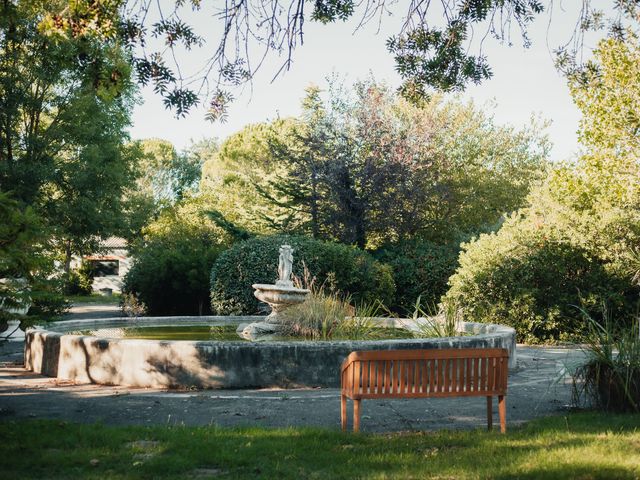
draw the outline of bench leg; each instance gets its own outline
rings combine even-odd
[[[345,431],[347,427],[347,398],[345,395],[341,395],[341,425],[342,431]]]
[[[498,398],[499,407],[500,427],[501,433],[506,433],[506,399],[504,395],[499,395]]]
[[[492,430],[493,422],[493,418],[492,414],[493,414],[492,400],[492,396],[488,396],[486,397],[487,403],[487,424],[488,430]]]
[[[353,416],[354,414],[353,430],[354,432],[358,432],[360,427],[360,404],[361,400],[357,399],[353,399]]]

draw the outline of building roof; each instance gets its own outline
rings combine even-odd
[[[100,242],[100,250],[109,249],[124,249],[128,248],[127,242],[124,238],[118,237],[110,237]]]

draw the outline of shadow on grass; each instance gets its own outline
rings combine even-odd
[[[30,421],[0,422],[0,470],[6,474],[5,478],[196,478],[224,476],[223,478],[485,478],[507,479],[516,478],[638,478],[640,462],[640,415],[608,416],[593,414],[573,414],[567,417],[554,417],[541,420],[505,435],[480,431],[407,434],[357,435],[319,429],[239,429],[170,427],[107,427],[100,425],[78,425],[52,421]]]

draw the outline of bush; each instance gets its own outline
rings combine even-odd
[[[93,272],[90,263],[87,262],[83,262],[79,269],[74,270],[70,270],[68,274],[65,276],[64,287],[64,293],[67,295],[91,295],[93,291]]]
[[[505,324],[516,328],[518,341],[538,343],[566,340],[584,331],[585,323],[577,306],[582,305],[585,310],[596,318],[600,318],[602,302],[607,302],[616,316],[621,318],[629,315],[637,303],[637,290],[628,279],[607,268],[607,264],[584,248],[558,236],[553,231],[523,223],[514,217],[496,234],[483,235],[476,241],[463,245],[463,252],[460,256],[460,267],[450,279],[450,289],[444,298],[463,308],[465,320]]]
[[[438,304],[441,297],[446,293],[448,279],[454,273],[457,263],[460,247],[456,244],[439,245],[425,240],[414,240],[381,249],[375,253],[377,259],[391,266],[396,288],[396,294],[393,302],[389,305],[389,309],[402,314],[414,311],[416,300],[420,297],[421,303],[429,308]]]
[[[137,301],[145,305],[147,313],[151,315],[201,315],[210,313],[209,296],[209,274],[212,265],[229,240],[228,236],[207,217],[206,212],[215,206],[215,199],[207,195],[199,195],[185,198],[175,205],[164,210],[161,215],[144,229],[144,236],[140,243],[135,244],[132,254],[134,261],[124,280],[124,293],[133,294]]]
[[[303,264],[319,283],[327,282],[341,292],[350,295],[356,303],[370,303],[377,300],[387,304],[392,300],[395,291],[391,268],[376,261],[369,254],[354,247],[295,236],[278,235],[256,238],[235,244],[232,248],[221,254],[211,271],[211,304],[213,311],[219,314],[254,314],[260,311],[259,303],[253,294],[252,283],[274,283],[278,276],[277,266],[279,255],[279,247],[284,244],[290,244],[294,249],[294,276],[303,277]]]
[[[588,328],[581,342],[585,347],[587,361],[573,373],[573,401],[576,406],[587,406],[606,411],[621,412],[640,412],[640,332],[637,318],[630,322],[625,319],[612,320],[605,309],[603,316],[604,320],[601,324],[586,313],[585,318]]]
[[[221,250],[215,239],[205,234],[191,234],[175,232],[177,234],[156,236],[148,240],[144,246],[136,252],[133,264],[124,281],[124,292],[133,294],[146,305],[148,315],[201,315],[210,313],[208,284],[209,272]]]
[[[71,305],[63,296],[60,292],[62,291],[58,282],[52,282],[45,285],[39,285],[31,294],[31,305],[28,312],[27,317],[21,320],[21,328],[31,326],[36,323],[58,320],[70,309]]]
[[[135,318],[146,315],[147,313],[147,309],[146,305],[137,298],[135,294],[131,293],[123,293],[121,297],[119,305],[122,312],[125,316]]]

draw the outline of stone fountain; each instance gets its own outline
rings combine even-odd
[[[257,299],[267,304],[271,307],[271,313],[262,321],[240,326],[238,333],[247,338],[256,339],[262,336],[277,333],[280,329],[281,324],[282,312],[291,306],[302,303],[310,292],[309,289],[295,288],[291,279],[293,264],[293,250],[291,246],[287,245],[282,245],[279,250],[279,259],[278,270],[279,278],[275,284],[253,284],[252,286],[255,290],[254,294]]]

